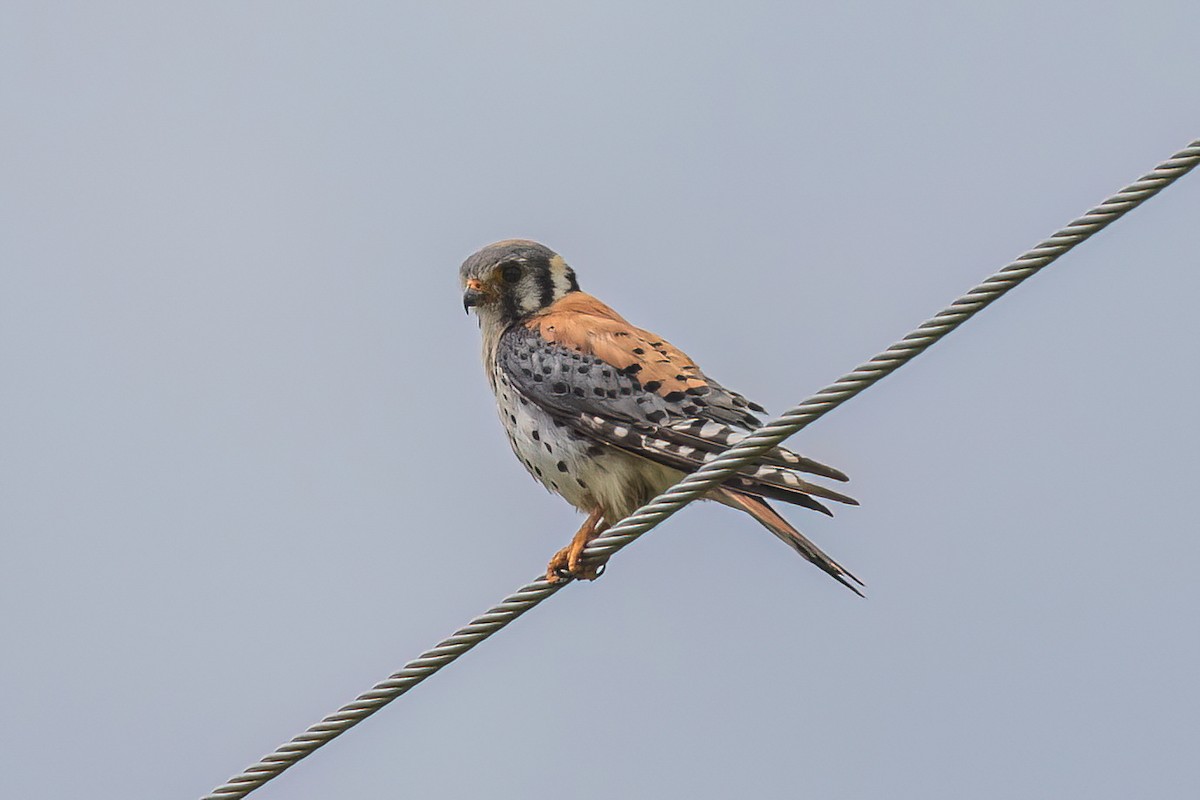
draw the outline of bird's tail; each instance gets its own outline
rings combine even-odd
[[[823,552],[810,540],[798,531],[761,498],[740,493],[727,487],[719,487],[710,492],[710,497],[724,504],[747,512],[775,535],[805,558],[861,597],[863,594],[858,587],[866,587],[863,582]]]

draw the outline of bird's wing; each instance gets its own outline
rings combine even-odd
[[[687,355],[661,337],[632,325],[611,308],[596,298],[583,292],[572,292],[529,320],[525,326],[547,341],[595,357],[635,379],[642,388],[669,400],[700,399],[708,419],[741,428],[752,429],[762,424],[755,414],[766,412],[761,406],[707,378]]]
[[[579,434],[685,472],[692,472],[720,454],[741,435],[728,420],[733,409],[751,408],[749,401],[710,382],[687,357],[661,340],[632,328],[625,334],[593,335],[592,320],[579,321],[562,314],[553,323],[554,341],[545,337],[537,325],[515,326],[502,334],[495,357],[519,393]],[[829,513],[816,497],[855,505],[854,499],[800,477],[800,471],[844,479],[844,474],[779,448],[768,454],[765,462],[743,468],[725,483],[729,488],[756,496],[778,499]],[[644,364],[643,342],[660,344],[661,357]],[[664,361],[679,370],[671,376],[675,384],[665,385]]]

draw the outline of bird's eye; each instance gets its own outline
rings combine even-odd
[[[522,273],[521,266],[515,262],[508,262],[500,266],[500,273],[503,280],[508,283],[514,283],[520,280]]]

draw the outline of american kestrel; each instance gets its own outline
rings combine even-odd
[[[555,251],[529,240],[506,240],[488,246],[468,258],[460,268],[464,308],[476,310],[482,334],[483,363],[507,436],[516,455],[535,478],[588,516],[572,541],[549,561],[545,578],[554,583],[567,577],[595,579],[603,566],[580,558],[588,542],[762,424],[755,414],[765,409],[707,377],[689,357],[659,336],[633,326],[603,302],[581,291],[572,268]],[[747,512],[797,552],[856,593],[861,582],[807,539],[768,505],[769,498],[831,513],[817,498],[855,505],[854,499],[804,479],[800,472],[845,482],[843,472],[778,447],[707,494],[707,498]]]

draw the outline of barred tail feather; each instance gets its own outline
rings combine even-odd
[[[779,538],[808,560],[859,596],[864,596],[858,587],[866,587],[863,582],[823,552],[810,540],[792,526],[762,499],[746,495],[726,487],[719,487],[710,493],[711,497],[727,505],[747,512]]]
[[[638,426],[617,424],[598,416],[583,415],[578,421],[591,434],[603,441],[670,467],[687,472],[693,472],[718,456],[722,451],[696,447],[667,440],[666,436],[672,429],[661,426]],[[748,494],[779,500],[830,514],[829,510],[814,497],[851,505],[857,505],[857,501],[847,496],[803,479],[795,470],[767,465],[747,465],[724,483]]]
[[[706,420],[689,420],[662,426],[659,430],[664,438],[714,452],[720,452],[742,441],[748,435],[726,425]],[[762,457],[761,463],[785,468],[844,482],[848,480],[848,476],[840,470],[809,458],[799,455],[781,447],[775,447]]]

